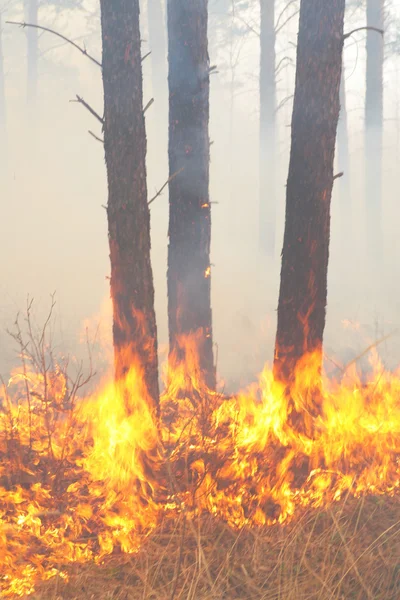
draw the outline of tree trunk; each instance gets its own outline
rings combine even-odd
[[[1,138],[0,145],[1,150],[0,153],[0,160],[1,168],[4,172],[7,158],[6,143],[7,136],[6,125],[6,109],[5,86],[4,61],[2,35],[3,35],[2,24],[2,15],[0,11],[0,134]]]
[[[169,165],[171,176],[183,169],[169,184],[170,209],[168,263],[168,302],[170,354],[181,353],[179,339],[182,334],[192,334],[196,332],[197,348],[201,368],[208,386],[215,387],[215,370],[213,356],[211,299],[210,294],[211,275],[210,256],[211,216],[209,194],[209,163],[210,159],[209,138],[209,64],[207,44],[207,0],[192,2],[185,0],[168,0],[169,78]]]
[[[104,142],[109,194],[107,206],[111,268],[111,295],[113,303],[113,334],[115,354],[115,375],[117,381],[123,379],[133,364],[139,365],[143,370],[145,383],[154,406],[158,408],[158,382],[157,347],[153,278],[150,257],[150,216],[147,197],[146,166],[146,139],[143,107],[141,53],[139,18],[139,0],[101,0],[101,17],[103,52],[104,122]]]
[[[371,265],[375,268],[375,273],[383,264],[382,206],[382,148],[383,126],[383,67],[384,51],[383,38],[377,31],[368,30],[366,46],[367,54],[366,85],[365,128],[366,196],[367,230],[367,255]],[[383,30],[384,22],[384,0],[367,0],[367,26],[376,27]]]
[[[27,41],[27,103],[30,108],[35,109],[37,100],[38,76],[38,29],[29,27],[26,29]],[[38,24],[38,0],[26,0],[25,10],[26,12],[27,23]]]
[[[322,343],[325,324],[330,228],[330,206],[333,183],[334,154],[340,103],[339,98],[342,63],[345,0],[331,0],[325,3],[318,0],[301,0],[295,90],[292,123],[292,135],[286,206],[286,215],[282,262],[274,368],[275,378],[287,385],[289,391],[294,381],[296,369],[304,356],[313,352],[317,381],[322,367]],[[312,415],[318,412],[318,393],[305,408],[289,397],[288,409],[292,423],[298,428],[310,433],[312,429]]]
[[[161,0],[148,0],[148,17],[149,43],[151,52],[152,68],[152,75],[153,93],[157,104],[160,104],[157,98],[160,98],[162,104],[167,103],[167,62],[166,41],[165,22],[163,8]]]
[[[349,142],[348,133],[348,123],[346,101],[346,94],[345,73],[343,67],[340,88],[340,111],[337,134],[338,156],[338,164],[339,172],[343,172],[343,176],[339,181],[341,217],[341,234],[345,252],[349,251],[348,244],[351,238],[352,228],[352,208],[350,188],[350,179],[351,175],[350,170]]]
[[[260,121],[260,155],[259,178],[260,194],[259,203],[259,235],[261,251],[272,257],[274,256],[275,245],[276,201],[275,181],[276,163],[275,157],[277,152],[276,143],[276,92],[275,63],[276,58],[275,51],[275,0],[260,0]]]

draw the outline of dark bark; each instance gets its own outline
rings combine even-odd
[[[170,176],[182,169],[181,173],[170,182],[169,189],[170,209],[168,263],[168,302],[170,353],[179,352],[179,336],[198,332],[198,351],[200,363],[207,385],[215,387],[215,371],[213,359],[212,332],[210,257],[211,216],[209,194],[209,64],[207,44],[207,0],[192,2],[185,0],[168,0],[169,80],[169,164]]]
[[[333,171],[336,136],[340,102],[339,97],[342,63],[345,0],[331,0],[325,3],[318,0],[301,0],[297,56],[296,79],[292,123],[292,138],[289,171],[287,186],[286,215],[282,261],[274,371],[275,378],[286,384],[289,392],[300,360],[309,353],[314,353],[317,381],[322,365],[322,345],[326,311],[330,226],[330,206],[333,183]],[[312,425],[310,418],[318,412],[318,393],[311,397],[306,408],[295,405],[289,394],[289,410],[292,422],[300,429],[310,432]]]
[[[260,239],[260,249],[269,256],[273,257],[275,248],[275,226],[276,220],[275,175],[277,163],[276,158],[277,151],[276,144],[276,88],[275,65],[276,61],[275,46],[275,0],[260,0],[260,116],[260,165],[259,169],[260,191],[259,233]]]
[[[384,50],[383,37],[375,31],[368,29],[366,46],[367,56],[366,82],[365,129],[366,195],[367,227],[367,255],[371,265],[375,267],[382,267],[383,259],[382,210],[382,147],[383,125],[383,70]],[[367,25],[383,30],[384,22],[384,0],[367,0]]]
[[[139,0],[101,0],[101,18],[103,49],[104,123],[104,142],[109,194],[107,207],[111,266],[111,293],[113,304],[113,334],[115,354],[115,375],[117,380],[123,378],[133,363],[140,364],[144,371],[146,385],[154,406],[158,408],[158,379],[156,325],[154,307],[154,292],[152,271],[150,259],[150,216],[147,201],[146,165],[146,139],[143,106],[141,55],[139,20]]]
[[[26,28],[27,44],[27,101],[29,106],[33,109],[36,107],[38,82],[38,30],[34,28]],[[38,0],[26,0],[25,9],[27,23],[38,24]]]

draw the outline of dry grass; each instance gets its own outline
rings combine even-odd
[[[305,512],[291,524],[256,530],[231,531],[225,524],[210,517],[188,522],[183,515],[176,523],[167,522],[149,538],[137,556],[115,556],[100,566],[88,565],[74,565],[69,572],[70,577],[67,585],[60,579],[50,581],[34,595],[34,599],[51,600],[223,600],[398,600],[400,596],[400,497],[391,498],[370,497],[357,500],[349,499],[319,512]]]

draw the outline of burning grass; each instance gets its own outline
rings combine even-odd
[[[369,382],[360,381],[354,365],[339,381],[324,381],[321,416],[315,419],[313,440],[292,428],[283,390],[266,367],[256,385],[230,399],[205,388],[197,362],[196,339],[181,339],[180,356],[186,356],[168,371],[168,385],[161,399],[162,425],[156,423],[138,357],[131,357],[131,370],[122,382],[104,381],[91,395],[81,393],[93,373],[69,377],[67,364],[53,357],[46,328],[35,334],[28,307],[26,339],[17,322],[13,337],[19,346],[21,365],[3,385],[0,416],[0,589],[4,597],[32,595],[43,580],[52,597],[157,598],[397,598],[400,592],[397,578],[400,471],[400,374],[385,371],[373,352]],[[305,356],[291,394],[296,410],[306,412],[318,375],[314,356]]]
[[[39,589],[32,598],[46,600],[108,599],[119,600],[212,600],[216,599],[267,600],[349,600],[353,599],[396,600],[400,597],[400,498],[369,497],[356,500],[349,497],[329,508],[315,511],[304,510],[293,523],[283,526],[276,525],[269,528],[232,530],[222,520],[206,516],[189,521],[182,515],[173,522],[167,520],[150,536],[136,555],[113,557],[100,566],[88,565],[68,568],[69,582],[57,578],[50,581]]]

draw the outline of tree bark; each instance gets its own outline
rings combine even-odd
[[[26,29],[27,41],[27,101],[28,105],[31,109],[35,109],[37,100],[38,76],[38,29],[29,27]],[[27,23],[38,24],[38,0],[25,0],[26,2],[25,8]]]
[[[367,255],[371,265],[377,270],[383,266],[382,203],[382,148],[383,126],[383,70],[384,50],[383,37],[376,31],[368,30],[366,46],[367,56],[366,83],[365,128],[366,199],[367,227]],[[372,26],[383,30],[384,24],[384,0],[367,0],[367,27]]]
[[[215,387],[215,370],[213,358],[212,317],[210,292],[211,286],[210,246],[211,232],[211,215],[209,193],[209,163],[210,159],[209,126],[209,63],[207,43],[207,0],[192,2],[185,0],[168,0],[169,76],[169,167],[171,176],[183,169],[169,184],[170,217],[169,223],[168,276],[168,303],[170,355],[182,352],[179,342],[180,336],[197,333],[197,349],[201,368],[208,386]]]
[[[259,238],[261,251],[270,256],[274,257],[275,245],[276,202],[275,193],[275,184],[276,162],[275,158],[277,153],[276,142],[276,84],[275,69],[276,65],[275,42],[275,0],[260,0],[260,130],[260,148],[259,183],[260,188],[259,209]]]
[[[336,135],[340,104],[339,98],[342,63],[345,0],[331,0],[325,3],[318,0],[301,0],[295,90],[292,123],[292,139],[287,190],[285,230],[283,247],[274,368],[275,379],[285,383],[289,391],[294,382],[296,370],[304,356],[313,353],[317,379],[322,367],[322,344],[325,325],[330,228],[330,204],[334,178],[333,171]],[[292,423],[298,428],[310,433],[312,429],[312,417],[319,412],[318,393],[309,398],[307,406],[299,406],[289,394],[288,409]]]
[[[141,53],[139,18],[139,0],[101,0],[101,17],[103,53],[104,121],[104,142],[109,192],[107,209],[111,267],[111,295],[113,303],[113,335],[115,355],[115,376],[117,381],[123,379],[133,364],[139,364],[144,372],[145,383],[154,407],[158,409],[159,390],[158,385],[157,338],[154,304],[153,278],[150,257],[150,216],[147,197],[146,166],[146,138],[143,108]]]

